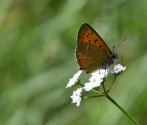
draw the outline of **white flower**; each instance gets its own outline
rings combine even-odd
[[[70,79],[66,87],[66,88],[75,86],[78,81],[79,81],[81,73],[82,73],[82,70],[80,70],[73,76],[74,77]]]
[[[100,78],[101,79],[105,77],[107,77],[107,68],[106,70],[102,69],[101,69],[99,70],[98,70],[90,75],[92,75],[92,77],[88,80],[93,81],[97,81],[98,79],[98,82]]]
[[[96,87],[100,86],[100,83],[104,80],[102,79],[98,80],[100,81],[94,82],[89,82],[84,84],[86,85],[82,88],[86,90],[84,91],[89,91]]]
[[[125,70],[126,69],[126,65],[124,68],[122,65],[118,64],[119,65],[115,65],[113,69],[105,69],[107,70],[103,69],[98,70],[95,72],[90,74],[92,75],[91,78],[90,78],[88,83],[85,83],[85,86],[82,88],[86,90],[84,91],[89,91],[96,87],[100,86],[101,82],[103,82],[103,78],[107,77],[107,74],[110,73],[114,74],[115,72],[117,74],[118,73]]]
[[[92,75],[90,79],[88,80],[91,82],[85,83],[85,86],[83,88],[87,91],[89,91],[96,87],[100,86],[100,83],[103,82],[103,78],[106,77],[107,77],[107,70],[101,69],[102,70],[98,70],[98,71],[91,74]]]
[[[69,96],[72,98],[72,102],[70,103],[78,103],[75,105],[79,106],[81,101],[82,101],[82,88],[78,88],[75,92],[74,90],[72,96]]]
[[[109,69],[108,72],[109,73],[113,74],[118,73],[125,70],[126,69],[126,65],[124,68],[122,65],[118,64],[119,65],[115,65],[113,69]]]

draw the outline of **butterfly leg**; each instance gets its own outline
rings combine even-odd
[[[123,57],[119,57],[122,59],[122,66],[123,64]]]
[[[107,71],[107,67],[105,70],[105,75]]]

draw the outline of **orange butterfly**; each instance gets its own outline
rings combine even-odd
[[[104,41],[93,28],[89,25],[85,23],[84,24],[83,23],[79,29],[78,33],[77,40],[76,56],[77,63],[78,63],[80,67],[79,69],[82,70],[84,70],[88,73],[86,74],[94,72],[95,70],[102,69],[106,69],[112,65],[117,61],[116,59],[118,58],[117,54],[111,52],[111,51],[107,45]]]

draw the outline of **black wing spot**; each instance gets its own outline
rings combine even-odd
[[[88,41],[91,42],[91,40]]]
[[[101,47],[101,46],[102,45],[98,46]]]
[[[88,35],[90,35],[89,33]]]
[[[92,31],[91,36],[93,33]]]
[[[88,35],[87,37],[89,37]]]
[[[83,56],[86,57],[88,56]]]
[[[79,58],[78,61],[81,61]]]
[[[97,38],[94,42],[95,44],[97,42]]]

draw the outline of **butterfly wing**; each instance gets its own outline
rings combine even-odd
[[[101,49],[94,45],[90,43],[89,44],[85,43],[82,43],[78,45],[76,51],[76,58],[78,63],[80,67],[80,70],[84,70],[88,72],[86,73],[90,73],[93,72],[98,69],[100,69],[100,66],[101,68],[103,63],[106,59],[107,61],[107,58],[105,54]]]
[[[87,43],[91,43],[98,47],[102,50],[105,50],[105,52],[109,57],[111,53],[111,51],[107,45],[104,41],[94,29],[89,25],[85,23],[84,24],[83,23],[79,29],[77,39],[77,44],[84,43],[82,42]]]
[[[76,57],[77,61],[80,67],[80,69],[85,70],[88,72],[92,72],[98,69],[102,66],[103,62],[104,62],[109,58],[111,57],[111,52],[109,48],[103,40],[93,28],[89,25],[85,23],[84,25],[83,23],[78,32],[77,42],[76,55]]]

